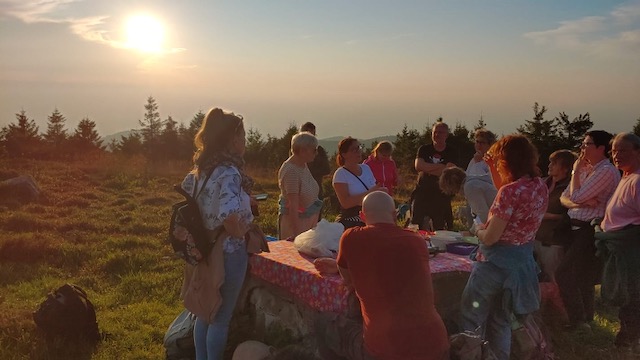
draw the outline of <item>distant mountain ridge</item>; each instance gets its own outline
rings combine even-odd
[[[339,136],[334,136],[329,138],[319,139],[319,145],[323,147],[327,152],[328,155],[331,156],[337,152],[339,142],[345,137]],[[388,135],[386,136],[380,136],[372,138],[364,139],[358,139],[360,142],[362,144],[368,149],[372,148],[372,144],[382,141],[386,141],[395,142],[397,137],[394,135]],[[108,145],[113,140],[120,141],[124,137],[128,136],[136,130],[125,130],[113,134],[107,135],[103,137],[103,144]]]
[[[336,136],[324,139],[319,139],[319,145],[323,147],[327,152],[328,155],[331,156],[337,152],[339,142],[345,137]],[[388,135],[386,136],[380,136],[372,138],[364,139],[358,139],[361,144],[365,146],[365,148],[370,149],[373,147],[372,145],[381,141],[388,141],[392,143],[395,142],[397,137],[394,135]]]

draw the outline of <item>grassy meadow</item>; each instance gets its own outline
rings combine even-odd
[[[182,276],[182,260],[174,258],[171,248],[165,241],[171,205],[181,197],[172,190],[172,184],[180,183],[190,164],[151,164],[142,159],[123,161],[107,156],[98,159],[68,163],[7,159],[0,159],[0,180],[23,174],[33,175],[43,194],[37,202],[24,205],[9,200],[0,205],[0,359],[56,359],[71,358],[102,359],[164,359],[163,336],[168,326],[182,309],[179,293]],[[52,353],[40,338],[31,315],[48,293],[66,282],[75,283],[85,289],[96,308],[98,324],[105,337],[93,353],[70,356]],[[614,311],[599,304],[597,318],[593,334],[581,335],[561,333],[554,315],[547,315],[558,359],[624,359],[632,357],[613,348],[613,337],[618,326]],[[258,220],[266,234],[275,234],[278,190],[275,170],[270,172],[249,171],[257,181],[256,193],[269,193],[268,199],[260,204],[261,215]],[[406,187],[397,193],[405,199],[409,192]],[[327,217],[332,218],[334,214],[327,212]]]

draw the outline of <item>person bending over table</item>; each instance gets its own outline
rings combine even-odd
[[[463,292],[461,304],[462,326],[464,330],[473,331],[481,327],[485,339],[498,359],[509,360],[511,343],[511,323],[512,315],[526,315],[539,309],[538,267],[533,257],[533,241],[547,206],[548,198],[547,188],[537,169],[538,154],[536,149],[527,138],[521,135],[507,135],[492,146],[486,156],[486,160],[492,172],[494,183],[498,185],[498,192],[490,209],[486,227],[476,231],[480,244],[469,280]]]
[[[278,172],[278,183],[281,193],[279,200],[279,239],[294,238],[301,233],[313,228],[318,223],[318,215],[322,207],[322,202],[318,197],[318,185],[307,165],[315,158],[318,142],[315,136],[308,132],[301,132],[293,136],[291,140],[291,156],[283,162]]]
[[[597,250],[605,262],[601,291],[603,300],[621,306],[619,311],[620,329],[615,339],[615,347],[626,347],[633,346],[634,353],[640,353],[640,137],[630,133],[619,133],[613,140],[611,152],[614,164],[623,172],[623,176],[610,200],[607,205],[601,226],[604,232],[595,232]]]
[[[362,213],[366,226],[348,229],[341,237],[337,262],[339,270],[346,286],[353,288],[361,304],[363,321],[359,322],[346,318],[339,326],[337,321],[316,324],[320,352],[326,359],[340,356],[350,359],[378,359],[385,360],[396,359],[447,360],[449,345],[445,325],[436,310],[429,264],[429,256],[424,239],[416,233],[396,226],[395,205],[390,195],[381,191],[374,191],[364,197]]]
[[[362,147],[358,140],[351,137],[348,137],[340,141],[338,148],[338,153],[336,159],[339,168],[335,171],[332,182],[335,192],[340,204],[340,213],[335,220],[343,224],[346,229],[356,226],[364,226],[364,222],[360,219],[359,214],[364,196],[376,190],[387,191],[385,187],[378,185],[369,166],[360,163],[362,160]]]

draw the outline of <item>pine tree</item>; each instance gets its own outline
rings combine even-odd
[[[548,158],[550,154],[558,148],[558,144],[557,123],[553,120],[544,120],[544,115],[548,109],[544,106],[540,107],[537,102],[533,105],[534,116],[532,120],[525,120],[525,124],[517,128],[517,131],[521,134],[527,136],[536,147],[539,154],[539,167],[542,169],[546,169],[549,163]]]
[[[265,141],[263,141],[262,136],[258,130],[251,128],[247,129],[247,138],[246,149],[245,153],[244,158],[247,164],[251,164],[258,167],[264,166],[264,158],[263,160]]]
[[[461,167],[466,167],[467,163],[471,158],[475,152],[474,144],[470,140],[471,133],[464,124],[457,122],[453,131],[447,139],[447,148],[451,148],[456,154],[456,159],[454,163]]]
[[[158,106],[155,99],[150,95],[147,100],[147,104],[144,105],[145,110],[144,119],[139,121],[140,126],[142,127],[141,132],[142,139],[144,143],[153,143],[157,141],[162,131],[163,124],[158,111]]]
[[[0,131],[0,140],[6,151],[9,156],[31,156],[37,152],[40,146],[41,138],[39,134],[39,129],[34,120],[27,117],[25,110],[22,110],[16,114],[17,124],[11,123]]]
[[[162,150],[161,153],[165,158],[176,159],[181,157],[181,152],[175,150],[179,148],[178,123],[169,115],[164,122],[164,127],[160,136],[160,146]]]
[[[73,135],[71,138],[73,145],[77,150],[87,152],[95,150],[104,150],[103,141],[98,133],[96,129],[96,124],[93,120],[92,122],[87,116],[81,120],[77,126]]]
[[[47,131],[43,136],[45,142],[49,144],[57,147],[62,145],[68,138],[67,131],[65,127],[66,118],[62,115],[58,109],[56,108],[50,116],[48,116]]]
[[[397,164],[413,164],[418,148],[421,144],[420,135],[416,129],[408,129],[407,125],[405,124],[400,132],[396,134],[396,139],[394,142],[394,148],[393,157]]]
[[[554,120],[556,122],[558,139],[556,147],[559,148],[572,150],[579,147],[583,139],[584,135],[593,125],[593,123],[590,119],[590,115],[587,111],[584,115],[580,113],[577,117],[570,121],[567,114],[565,112],[561,112]]]

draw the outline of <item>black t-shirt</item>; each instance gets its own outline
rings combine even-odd
[[[445,165],[450,162],[458,165],[455,151],[448,146],[447,145],[443,151],[437,151],[432,144],[420,146],[417,153],[416,158],[420,158],[428,163]],[[438,185],[439,178],[438,176],[427,174],[423,172],[420,172],[416,189],[420,195],[425,196],[450,198],[450,196],[443,194]]]

